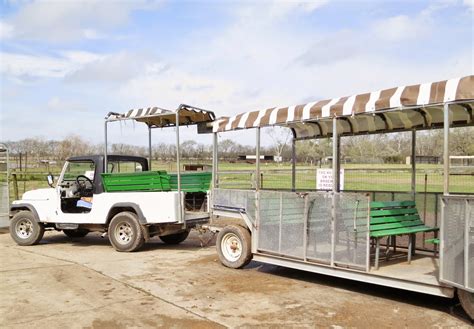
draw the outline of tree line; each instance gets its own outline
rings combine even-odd
[[[405,157],[411,155],[411,132],[343,137],[341,141],[341,157],[357,163],[378,162],[404,163]],[[49,140],[41,138],[31,138],[15,141],[6,141],[13,159],[21,154],[27,157],[29,163],[38,163],[45,160],[63,161],[71,156],[80,155],[103,154],[103,144],[92,144],[81,137],[76,135],[72,135],[60,140]],[[298,162],[307,163],[315,163],[332,155],[332,143],[331,138],[326,139],[297,141],[296,157]],[[443,151],[443,130],[429,130],[417,132],[416,149],[416,155],[422,155],[441,156]],[[474,155],[474,127],[452,129],[450,136],[450,155]],[[281,155],[285,161],[291,160],[291,140],[285,132],[271,135],[271,144],[261,148],[261,155]],[[218,146],[220,159],[230,161],[237,160],[239,155],[246,155],[255,154],[255,146],[243,145],[233,140],[227,139],[221,139]],[[188,140],[181,143],[181,155],[183,159],[208,160],[212,158],[212,145],[203,144],[192,140]],[[152,155],[154,160],[163,161],[172,161],[176,159],[176,148],[175,144],[160,143],[152,145]],[[119,143],[110,145],[109,153],[143,156],[148,157],[148,147]]]

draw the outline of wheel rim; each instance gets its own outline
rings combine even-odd
[[[33,233],[33,224],[30,219],[25,218],[21,218],[17,223],[15,227],[15,232],[18,237],[22,239],[28,239]]]
[[[114,234],[115,236],[115,240],[119,243],[123,245],[127,244],[132,240],[133,236],[134,236],[132,227],[129,223],[125,222],[121,222],[116,226]]]
[[[241,257],[242,253],[242,243],[240,239],[236,234],[232,233],[228,233],[222,238],[221,245],[221,250],[223,254],[226,259],[232,262],[236,261]]]

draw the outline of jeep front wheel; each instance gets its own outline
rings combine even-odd
[[[109,239],[113,247],[120,252],[131,252],[139,250],[143,245],[145,241],[143,231],[136,215],[131,212],[121,212],[114,216],[109,224],[108,233]]]
[[[44,226],[40,223],[37,222],[33,214],[29,211],[20,211],[14,215],[10,223],[10,234],[13,240],[19,245],[24,246],[28,246],[38,244],[42,238],[44,234]]]

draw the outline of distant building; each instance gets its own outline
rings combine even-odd
[[[318,160],[320,163],[325,164],[332,164],[333,157],[331,156],[327,156],[323,158]],[[341,157],[340,162],[344,164],[348,163],[352,163],[353,162],[351,157],[349,156],[343,156],[345,157]]]
[[[441,162],[441,158],[440,156],[424,155],[416,155],[415,158],[415,163],[420,164],[440,164]],[[406,159],[406,164],[409,165],[412,163],[411,160],[411,156],[407,156]]]
[[[212,166],[204,164],[184,164],[183,166],[183,170],[186,171],[210,171],[212,168]]]
[[[260,157],[260,161],[263,162],[282,162],[283,160],[281,156],[271,155],[261,155]],[[256,155],[239,155],[237,160],[240,161],[244,161],[250,163],[255,163],[256,161]]]
[[[453,167],[474,167],[474,156],[451,156],[449,157],[450,161],[450,165]]]

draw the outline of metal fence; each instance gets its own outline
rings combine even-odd
[[[386,191],[403,192],[411,190],[411,169],[407,168],[394,168],[387,167],[383,168],[344,168],[344,190],[355,191]],[[218,176],[219,187],[224,188],[249,189],[255,188],[254,183],[254,170],[229,170],[227,171],[219,171]],[[292,190],[291,169],[268,169],[262,168],[260,176],[260,189]],[[443,192],[443,172],[441,168],[434,168],[432,169],[418,169],[416,172],[416,180],[417,192]],[[450,193],[474,193],[474,167],[467,167],[465,168],[453,168],[450,173]],[[313,191],[317,189],[316,178],[318,168],[296,169],[295,186],[297,190]]]

